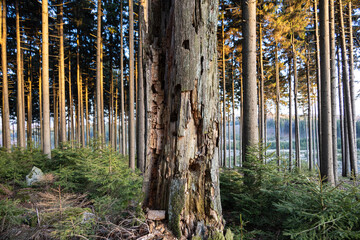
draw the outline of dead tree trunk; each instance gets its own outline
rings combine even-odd
[[[216,230],[222,231],[223,225],[220,201],[218,175],[219,113],[216,44],[217,1],[213,0],[209,1],[190,0],[180,1],[156,0],[151,2],[149,28],[144,49],[148,49],[145,55],[146,63],[146,81],[149,85],[148,114],[148,146],[144,187],[145,191],[145,207],[163,209],[167,210],[170,230],[178,237],[190,238],[196,234],[195,230],[200,228],[200,235],[204,236]]]

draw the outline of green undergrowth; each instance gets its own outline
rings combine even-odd
[[[253,153],[247,157],[246,169],[222,170],[220,178],[222,204],[226,221],[235,234],[234,239],[360,239],[360,193],[358,187],[351,185],[341,184],[335,187],[330,186],[321,180],[318,173],[298,170],[289,172],[287,166],[277,166],[274,161],[264,165],[260,160],[258,151],[253,149]]]
[[[21,227],[21,232],[29,232],[29,236],[37,233],[38,239],[96,239],[103,234],[121,235],[119,224],[121,220],[129,218],[134,219],[128,223],[134,225],[141,223],[142,215],[140,205],[142,201],[142,177],[138,171],[132,171],[128,166],[128,159],[109,148],[100,148],[95,143],[88,147],[78,148],[66,145],[52,151],[52,156],[50,160],[37,149],[27,150],[13,149],[11,153],[3,150],[0,151],[0,239],[13,239],[11,232]],[[26,186],[25,177],[30,171],[33,166],[40,168],[46,176],[42,182],[30,187]],[[90,216],[88,220],[84,220],[85,215]],[[17,238],[22,239],[20,234]],[[22,238],[27,239],[28,235]]]

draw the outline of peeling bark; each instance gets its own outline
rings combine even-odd
[[[219,98],[217,76],[216,41],[217,1],[174,1],[157,0],[150,2],[149,10],[152,14],[149,20],[148,31],[144,40],[145,74],[148,94],[147,111],[147,146],[144,189],[145,193],[145,208],[166,210],[170,228],[177,237],[189,238],[198,234],[203,236],[215,230],[222,230],[223,226],[221,211],[218,177],[219,115]]]

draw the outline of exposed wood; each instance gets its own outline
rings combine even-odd
[[[222,230],[223,224],[221,213],[218,176],[219,117],[217,69],[216,42],[217,0],[206,1],[192,0],[178,1],[156,0],[151,2],[151,17],[149,21],[149,33],[146,38],[146,56],[146,81],[149,85],[148,91],[149,97],[147,108],[148,118],[148,148],[146,162],[146,170],[144,183],[145,197],[145,208],[167,210],[169,227],[176,237],[190,238],[195,236],[195,230],[200,228],[200,235],[204,237],[216,230]]]

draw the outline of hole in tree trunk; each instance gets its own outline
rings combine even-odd
[[[185,49],[189,50],[189,40],[184,40],[182,45],[184,49]]]

